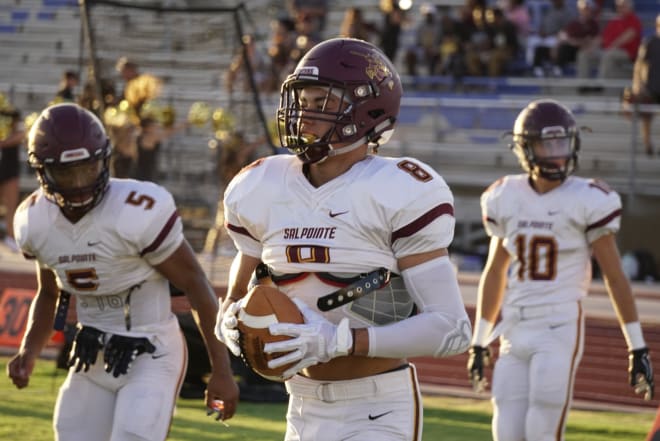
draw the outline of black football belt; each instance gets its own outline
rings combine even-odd
[[[384,268],[381,268],[372,272],[366,274],[356,281],[338,290],[319,298],[317,302],[317,307],[322,311],[326,312],[344,305],[379,289],[387,285],[390,280],[390,271]]]

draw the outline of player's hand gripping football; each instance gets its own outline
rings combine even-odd
[[[238,321],[237,316],[242,304],[241,300],[231,303],[223,312],[221,307],[216,320],[215,335],[236,357],[240,356],[241,352],[239,340]]]
[[[490,366],[490,352],[487,347],[473,346],[469,350],[469,357],[467,366],[468,370],[468,376],[472,384],[474,391],[480,393],[486,390],[488,383],[483,373],[485,367]]]
[[[302,301],[298,299],[293,299],[303,315],[306,324],[277,323],[270,326],[269,330],[272,335],[287,335],[294,338],[278,342],[269,343],[264,346],[264,351],[269,354],[283,352],[287,353],[268,362],[269,368],[276,368],[290,363],[297,362],[294,366],[285,371],[283,377],[290,377],[305,368],[321,362],[326,362],[338,356],[348,355],[353,343],[353,339],[348,318],[343,318],[337,326],[310,308]]]
[[[645,400],[649,400],[653,399],[654,393],[654,389],[653,370],[649,354],[648,347],[629,351],[629,365],[628,369],[630,385],[634,388],[635,393],[639,394],[643,394]]]

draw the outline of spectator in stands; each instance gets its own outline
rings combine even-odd
[[[127,57],[122,55],[117,61],[115,66],[116,70],[120,75],[124,83],[124,87],[118,98],[120,100],[125,98],[125,91],[130,81],[134,80],[140,75],[138,65]]]
[[[162,141],[175,132],[172,126],[164,127],[159,114],[159,106],[156,102],[160,94],[162,86],[162,80],[151,73],[139,73],[138,64],[123,57],[117,62],[117,69],[125,83],[123,98],[124,103],[118,104],[121,111],[127,105],[127,125],[123,128],[125,132],[127,150],[116,148],[114,154],[114,177],[127,177],[154,182],[158,181],[158,166]],[[123,162],[126,168],[121,174],[118,165],[119,160]]]
[[[450,10],[446,9],[440,16],[440,23],[441,33],[439,47],[439,60],[440,66],[438,70],[441,75],[450,75],[457,79],[463,77],[466,71],[464,53],[463,41],[465,37],[466,31],[461,22],[452,17]]]
[[[279,91],[278,86],[275,82],[278,78],[271,64],[271,58],[259,48],[254,38],[247,34],[243,40],[252,72],[254,84],[258,90],[252,90],[246,68],[244,52],[242,51],[236,54],[226,75],[224,85],[230,97],[229,105],[232,117],[236,123],[235,129],[243,132],[247,142],[256,142],[265,136],[262,120],[255,103],[254,93]],[[298,47],[288,54],[292,56],[297,51],[303,54],[306,49],[302,47]],[[307,36],[298,35],[299,42],[305,40],[304,46],[309,41]],[[262,141],[261,146],[270,153],[269,147],[264,146]],[[305,22],[305,26],[309,26],[310,22]],[[282,72],[283,76],[289,72]]]
[[[436,75],[436,66],[440,60],[440,45],[442,37],[442,29],[438,19],[436,7],[428,3],[423,3],[420,7],[422,18],[415,32],[416,36],[414,44],[406,50],[405,61],[408,75],[416,76],[418,71],[417,67],[420,62],[426,66],[427,75]]]
[[[217,166],[217,174],[219,178],[219,188],[221,197],[217,205],[216,215],[214,224],[209,230],[207,234],[203,250],[203,258],[211,263],[213,262],[217,254],[228,256],[235,256],[236,250],[229,236],[223,233],[225,227],[224,206],[223,208],[222,197],[224,191],[231,180],[242,168],[256,159],[254,154],[256,149],[261,143],[247,143],[245,137],[241,131],[234,131],[229,133],[222,139],[218,140],[217,150],[218,154]],[[222,246],[218,246],[221,242],[224,236],[226,240]]]
[[[551,53],[556,52],[558,41],[558,33],[574,18],[572,10],[566,6],[565,0],[552,0],[552,5],[549,11],[544,14],[537,34],[528,35],[526,46],[526,60],[527,64],[534,67],[534,74],[537,76],[544,76],[546,64],[549,64],[553,58]],[[551,73],[556,76],[562,76],[561,70],[555,66]]]
[[[598,38],[600,30],[598,22],[596,19],[596,9],[593,0],[577,0],[578,17],[568,23],[558,34],[558,44],[556,54],[553,55],[553,59],[556,66],[564,73],[568,65],[574,63],[576,59],[578,51],[583,50],[587,50],[595,44],[594,40]]]
[[[340,28],[339,36],[344,37],[355,38],[367,41],[371,41],[373,37],[378,31],[376,26],[372,23],[365,20],[362,9],[359,7],[349,7],[345,13]]]
[[[56,94],[56,101],[65,101],[76,102],[76,97],[75,90],[79,83],[79,77],[77,72],[70,70],[66,70],[62,75],[61,80],[60,78],[59,88]]]
[[[465,33],[464,38],[469,38],[470,34],[478,27],[485,16],[486,0],[465,0],[465,3],[459,8],[459,22],[461,23],[461,27],[465,29]]]
[[[100,111],[101,106],[98,97],[95,83],[91,81],[87,81],[84,85],[80,96],[78,99],[78,104],[94,113],[97,117],[102,118],[103,116]],[[113,80],[105,78],[101,78],[101,92],[104,108],[108,108],[117,104],[117,98],[115,82]]]
[[[380,9],[382,13],[383,21],[380,30],[379,44],[380,48],[391,61],[395,64],[399,46],[399,41],[401,32],[405,17],[404,11],[400,8],[397,0],[380,0]]]
[[[633,71],[632,94],[640,104],[651,104],[660,105],[660,13],[656,18],[656,32],[640,45]],[[654,155],[654,147],[652,142],[651,125],[654,112],[640,112],[642,139],[646,154],[650,156]]]
[[[304,20],[308,20],[310,24],[310,32],[319,35],[319,39],[325,30],[326,22],[326,18],[328,11],[328,0],[287,0],[287,6],[290,16],[293,17],[296,22]]]
[[[580,49],[577,54],[577,77],[582,78],[591,78],[591,71],[594,66],[598,65],[597,77],[602,79],[619,78],[630,78],[633,64],[641,41],[642,29],[641,19],[634,12],[632,0],[616,0],[616,16],[607,22],[600,36],[591,44]],[[581,91],[600,90],[591,88],[586,89],[582,88]]]
[[[472,75],[481,75],[485,72],[489,76],[494,77],[503,75],[507,70],[508,65],[513,61],[519,50],[518,38],[515,26],[505,16],[502,10],[498,8],[485,10],[485,16],[482,20],[475,17],[475,22],[480,26],[477,31],[472,34],[470,49],[466,54],[468,70]],[[477,9],[475,15],[482,11]]]
[[[246,58],[246,54],[255,84],[258,90],[263,91],[276,91],[275,80],[272,70],[271,61],[269,57],[259,48],[255,39],[252,35],[247,34],[242,37],[242,45],[238,47],[238,51],[232,60],[230,66],[225,75],[224,84],[225,88],[230,94],[236,91],[245,92],[251,90],[251,86],[245,63]]]
[[[0,93],[0,200],[4,207],[5,235],[3,239],[3,244],[13,252],[19,252],[16,244],[13,226],[14,215],[20,198],[19,179],[20,165],[20,150],[25,137],[25,131],[20,112],[16,109]]]
[[[111,158],[111,172],[114,177],[121,178],[134,178],[137,165],[138,150],[137,139],[140,123],[138,114],[139,110],[134,107],[141,104],[142,88],[135,86],[131,87],[131,83],[137,80],[140,75],[137,63],[122,55],[117,61],[115,68],[123,82],[123,87],[115,100],[114,118],[109,121],[106,114],[104,122],[108,127],[108,134],[114,146]],[[128,90],[134,90],[130,94],[132,100],[130,104],[126,97]]]
[[[140,118],[138,135],[136,140],[138,149],[137,159],[134,179],[154,182],[158,182],[158,166],[159,152],[162,142],[167,135],[160,121],[152,117],[149,116]]]
[[[294,21],[288,17],[281,17],[271,21],[271,30],[268,48],[268,55],[270,59],[271,69],[273,73],[273,81],[279,85],[292,70],[295,65],[292,60],[291,53],[295,46],[296,34]],[[277,86],[273,89],[277,92]]]
[[[516,30],[519,43],[523,48],[526,44],[527,38],[531,31],[531,17],[525,0],[504,0],[495,3],[503,3],[503,6],[497,6],[497,8],[502,9],[507,20],[513,24]]]
[[[322,34],[317,30],[312,17],[304,14],[299,14],[295,20],[295,29],[296,33],[295,44],[290,54],[292,63],[294,66],[303,57],[308,50],[322,40]]]
[[[516,26],[504,14],[502,10],[497,8],[487,10],[486,18],[488,23],[487,28],[490,44],[490,56],[487,63],[487,74],[492,77],[504,75],[507,72],[508,66],[518,55],[520,48],[519,37],[521,32],[516,32]]]
[[[488,25],[486,21],[486,9],[485,4],[480,0],[477,2],[472,2],[464,9],[465,14],[463,18],[467,30],[466,37],[463,44],[464,48],[464,57],[467,74],[473,76],[480,76],[484,75],[485,69],[484,64],[488,62],[490,55],[491,43],[488,30]]]
[[[458,10],[458,17],[453,26],[454,35],[459,44],[452,60],[453,61],[452,70],[458,73],[455,77],[459,78],[464,75],[482,75],[482,64],[478,55],[481,50],[486,50],[487,36],[485,30],[485,18],[486,0],[465,0],[465,3]]]

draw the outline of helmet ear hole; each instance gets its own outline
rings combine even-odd
[[[376,109],[368,111],[368,114],[371,118],[376,119],[380,118],[385,113],[383,109]]]

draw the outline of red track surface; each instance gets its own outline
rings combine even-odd
[[[574,398],[577,400],[617,405],[655,407],[660,404],[660,400],[656,399],[650,402],[645,402],[635,395],[627,382],[627,352],[625,342],[601,283],[595,283],[584,305],[587,314],[586,329],[585,353],[577,375]],[[424,385],[441,386],[470,390],[466,372],[467,354],[442,359],[422,358],[414,360],[421,380]],[[656,311],[660,311],[660,286],[635,286],[636,295],[646,339],[656,363],[656,371],[660,370],[660,315]],[[36,289],[36,283],[32,264],[27,265],[15,256],[8,258],[5,254],[0,256],[0,294],[6,288]],[[478,274],[460,276],[461,286],[470,317],[474,317],[474,304]],[[228,259],[217,263],[212,280],[218,294],[224,293],[226,270]],[[186,308],[186,303],[184,298],[175,298],[175,308]],[[491,349],[497,353],[496,345]]]

